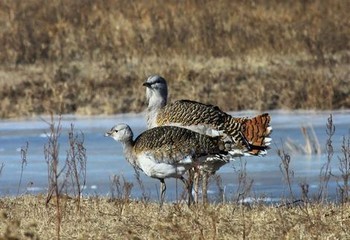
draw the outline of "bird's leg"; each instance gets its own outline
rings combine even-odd
[[[202,173],[201,171],[202,179],[202,200],[204,204],[208,202],[207,192],[208,182],[209,175],[208,173],[203,171]]]
[[[189,179],[187,180],[183,177],[181,176],[180,180],[184,183],[186,190],[187,188],[188,196],[188,201],[187,203],[189,207],[193,201],[192,190],[193,186],[193,182],[192,177],[193,179],[192,173],[193,172],[189,171]]]
[[[194,202],[192,192],[193,186],[194,174],[192,170],[189,170],[189,178],[187,182],[188,199],[188,205],[189,205]]]
[[[161,184],[160,185],[160,194],[161,192],[160,199],[160,205],[162,208],[163,203],[165,198],[166,186],[164,179],[160,179]]]
[[[194,188],[194,202],[197,203],[199,202],[199,183],[200,175],[198,169],[195,169],[194,172],[194,184],[193,182]]]

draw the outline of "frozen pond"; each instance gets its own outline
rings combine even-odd
[[[271,111],[273,131],[272,135],[273,141],[267,156],[263,157],[246,157],[235,161],[221,168],[218,172],[222,180],[222,186],[225,198],[229,201],[237,191],[239,170],[245,161],[247,177],[254,180],[251,191],[250,196],[255,197],[265,196],[273,200],[288,195],[289,191],[280,169],[281,160],[277,154],[277,149],[283,149],[291,155],[291,167],[294,172],[293,187],[295,194],[300,196],[300,189],[299,184],[304,182],[309,184],[309,190],[312,194],[317,192],[319,185],[319,176],[320,170],[327,158],[325,149],[327,137],[325,126],[330,113],[333,113],[333,121],[336,128],[335,133],[332,138],[334,150],[332,165],[332,172],[339,173],[338,166],[338,156],[341,156],[341,146],[344,136],[349,137],[350,121],[350,111],[317,112],[303,111],[290,112],[286,111]],[[62,133],[60,139],[60,161],[65,161],[67,148],[68,131],[72,122],[76,131],[81,131],[85,137],[85,147],[87,151],[87,184],[83,194],[106,196],[111,194],[111,179],[113,175],[123,176],[129,182],[133,182],[132,196],[136,198],[140,197],[142,193],[136,180],[134,170],[125,160],[122,154],[121,145],[110,138],[104,137],[104,133],[117,123],[128,123],[132,128],[136,136],[146,128],[144,114],[127,114],[123,115],[88,117],[67,115],[62,118]],[[48,121],[49,117],[37,117],[23,120],[0,120],[0,167],[3,163],[3,167],[0,177],[0,195],[12,195],[28,193],[35,194],[42,192],[46,193],[47,185],[47,166],[44,155],[44,146],[48,140],[46,134],[49,130],[49,126],[43,119]],[[321,154],[306,154],[301,151],[293,151],[284,144],[288,138],[295,144],[301,147],[305,147],[305,140],[301,132],[301,126],[312,127],[320,144]],[[141,173],[141,179],[145,187],[145,193],[152,199],[158,199],[159,181],[148,177]],[[178,198],[182,190],[182,183],[173,179],[167,179],[167,200],[173,200]],[[21,171],[21,147],[25,146],[27,141],[29,143],[26,166],[24,166],[21,185],[19,186]],[[214,199],[218,194],[218,185],[212,180],[209,189],[209,194]],[[334,198],[336,190],[336,180],[332,177],[329,188],[330,195]],[[258,112],[232,112],[232,116],[255,116]],[[178,184],[178,191],[174,190]]]

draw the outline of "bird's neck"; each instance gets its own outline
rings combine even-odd
[[[124,155],[128,162],[135,167],[137,166],[136,158],[133,152],[134,141],[131,139],[126,140],[128,141],[123,141],[122,143]]]
[[[167,103],[167,98],[159,95],[153,95],[149,100],[149,102],[146,115],[147,121],[147,127],[150,128],[157,126],[156,120],[157,122],[157,116],[159,112]]]
[[[162,93],[158,92],[153,94],[152,95],[148,100],[148,108],[157,108],[159,109],[163,107],[167,104],[167,98],[166,93]]]

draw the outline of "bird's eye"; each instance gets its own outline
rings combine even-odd
[[[159,84],[160,82],[161,81],[157,80],[153,82],[152,81],[151,85]]]
[[[118,132],[118,130],[113,130],[116,132]]]

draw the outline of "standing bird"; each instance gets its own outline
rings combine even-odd
[[[218,106],[204,104],[199,102],[188,100],[180,100],[167,104],[168,93],[167,82],[163,77],[156,75],[150,77],[143,84],[146,88],[146,94],[148,105],[146,115],[148,128],[167,125],[183,127],[209,136],[215,136],[223,133],[227,134],[235,145],[234,149],[230,151],[231,157],[244,156],[258,156],[265,155],[271,141],[270,134],[272,130],[270,126],[270,117],[267,113],[251,118],[235,118],[224,112]],[[230,160],[226,157],[224,158],[209,158],[200,165],[199,168],[203,175],[202,190],[203,201],[207,201],[207,194],[208,174],[214,174],[218,169]],[[195,179],[195,195],[198,201],[198,187],[199,175]]]
[[[185,184],[189,193],[189,198],[193,187],[184,179],[183,175],[191,168],[203,161],[209,156],[225,158],[232,146],[231,142],[224,134],[216,137],[212,137],[200,134],[187,129],[173,126],[166,126],[158,127],[147,130],[141,134],[134,140],[131,128],[126,124],[118,124],[104,135],[109,136],[122,143],[125,157],[132,166],[142,170],[148,176],[154,178],[159,179],[161,183],[161,206],[163,204],[166,188],[164,178],[177,178],[182,180]]]

